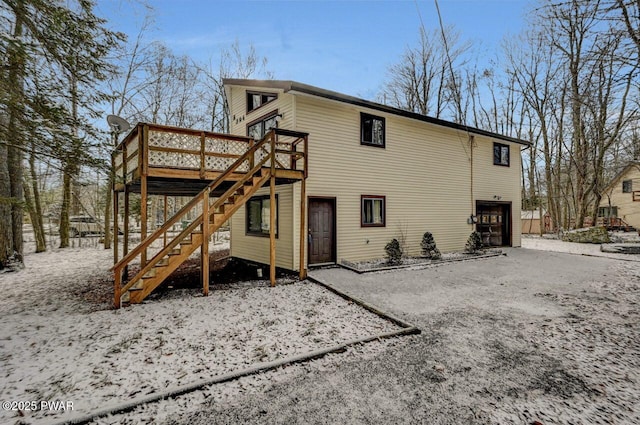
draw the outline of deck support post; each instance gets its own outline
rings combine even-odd
[[[124,221],[123,252],[123,256],[126,256],[129,252],[129,231],[130,201],[130,192],[127,186],[125,184],[124,191]],[[124,281],[128,280],[128,265],[123,268]]]
[[[210,231],[209,226],[210,221],[209,218],[209,211],[210,191],[208,187],[203,194],[202,231],[201,258],[201,269],[203,288],[203,296],[208,296],[209,292],[209,235]]]
[[[121,307],[121,298],[122,278],[122,274],[120,273],[116,273],[114,277],[114,308],[116,308],[117,309]]]
[[[307,238],[306,219],[306,179],[303,178],[301,181],[300,206],[300,229],[299,252],[299,279],[302,280],[306,279],[307,275],[305,264],[305,255]]]
[[[112,199],[113,197],[113,224],[114,222],[113,229],[113,244],[114,264],[118,263],[119,257],[119,249],[118,245],[119,241],[119,234],[118,236],[119,230],[118,216],[119,202],[119,192],[115,191],[116,190],[112,188],[113,192]]]
[[[166,223],[167,219],[168,202],[168,198],[167,195],[164,195],[163,210],[163,224]],[[164,245],[166,248],[167,242],[167,232],[165,232],[163,238]]]
[[[147,186],[147,176],[143,174],[141,177],[141,194],[140,205],[141,227],[141,241],[145,240],[147,236],[147,203],[148,199]],[[141,267],[144,267],[147,263],[147,249],[145,248],[141,253]]]
[[[112,188],[113,192],[113,223],[114,221],[113,240],[114,244],[113,248],[114,252],[114,265],[119,261],[118,255],[119,250],[118,247],[119,239],[118,235],[119,231],[118,217],[119,201],[119,192]],[[114,276],[114,308],[119,308],[120,306],[121,291],[122,275],[122,271],[117,271]]]
[[[270,174],[270,250],[270,280],[271,286],[275,286],[276,282],[276,240],[275,236],[276,228],[276,208],[275,185],[275,165],[276,161],[275,144],[275,135],[272,130],[270,143],[271,147],[270,152],[271,157],[270,162],[271,169]]]
[[[141,170],[141,175],[140,179],[141,189],[140,211],[141,217],[141,241],[145,240],[147,236],[147,227],[148,213],[147,209],[148,195],[147,179],[148,173],[148,166],[149,126],[145,124],[142,128],[142,137],[138,138],[139,146],[139,151],[138,156],[139,166]],[[145,248],[141,253],[141,267],[144,267],[147,263],[147,249]]]

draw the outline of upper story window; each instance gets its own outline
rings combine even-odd
[[[361,144],[385,148],[385,120],[384,118],[364,113],[361,113]]]
[[[384,227],[386,223],[385,218],[386,199],[385,196],[373,195],[361,195],[361,227]]]
[[[247,92],[247,112],[250,112],[272,101],[277,99],[277,94],[273,93],[249,92]]]
[[[632,188],[632,180],[626,180],[622,182],[622,192],[625,193],[630,193],[633,191]]]
[[[493,151],[494,165],[510,166],[510,150],[509,152],[510,146],[498,143],[494,143],[493,147]]]
[[[262,139],[267,132],[271,129],[277,127],[277,111],[273,111],[267,115],[256,120],[247,125],[247,135],[257,140]]]

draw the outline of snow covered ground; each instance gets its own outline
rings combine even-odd
[[[601,244],[591,244],[568,242],[555,239],[549,239],[532,236],[522,237],[522,248],[532,249],[556,252],[560,252],[583,255],[603,257],[634,261],[640,261],[640,255],[620,254],[601,252]]]
[[[420,327],[422,334],[367,344],[340,354],[215,386],[170,400],[149,404],[125,415],[98,420],[100,424],[156,423],[169,425],[248,424],[412,424],[421,423],[449,425],[598,424],[634,425],[640,423],[640,344],[638,298],[640,287],[640,262],[539,250],[514,248],[505,250],[504,256],[447,264],[420,270],[405,270],[358,274],[339,268],[312,271],[313,275]]]
[[[637,255],[601,253],[598,245],[582,245],[549,240],[524,239],[524,248],[506,249],[505,256],[442,265],[427,269],[357,274],[341,269],[317,270],[312,274],[421,328],[421,335],[373,342],[348,348],[345,352],[218,384],[171,399],[140,406],[129,413],[97,419],[96,424],[262,424],[266,423],[497,424],[640,424],[640,313],[640,263]],[[27,257],[31,268],[12,275],[0,275],[0,288],[6,296],[0,303],[0,401],[18,397],[73,400],[76,412],[124,400],[228,370],[325,345],[344,338],[387,331],[393,326],[310,284],[289,284],[270,289],[253,282],[233,287],[230,291],[215,291],[206,299],[184,289],[157,301],[115,312],[94,300],[87,275],[104,275],[111,258],[109,250],[70,250],[67,261],[53,253]],[[4,411],[0,423],[25,423],[54,418],[39,411],[22,419]]]
[[[0,401],[71,401],[76,414],[167,389],[267,362],[328,347],[354,339],[400,329],[396,326],[312,283],[289,283],[270,288],[262,281],[231,285],[231,289],[217,290],[213,287],[208,298],[189,290],[176,291],[169,296],[119,310],[110,310],[110,298],[95,297],[95,285],[105,286],[113,253],[98,247],[83,247],[26,255],[27,268],[18,272],[0,274],[0,375]],[[0,410],[0,423],[32,423],[69,417],[70,412],[22,409],[23,412]],[[232,392],[241,383],[225,387]],[[112,287],[106,286],[101,291],[109,293]],[[147,417],[143,410],[139,419]]]

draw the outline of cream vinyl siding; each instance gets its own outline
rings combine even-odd
[[[273,90],[262,88],[232,86],[227,90],[231,111],[231,133],[243,136],[247,136],[247,125],[257,119],[275,110],[284,116],[278,124],[278,128],[293,129],[295,120],[293,109],[293,96],[285,93],[281,90]],[[278,237],[276,241],[276,266],[291,270],[298,269],[298,253],[299,217],[294,220],[293,199],[293,185],[278,185],[276,189],[278,196]],[[269,264],[269,238],[265,237],[246,235],[246,204],[231,217],[231,256],[266,264]],[[271,92],[279,94],[277,99],[247,114],[247,91]],[[269,182],[263,187],[255,195],[269,195]],[[299,194],[297,194],[296,213],[299,209]],[[296,222],[298,227],[293,227]],[[296,250],[294,255],[294,246]]]
[[[438,247],[444,252],[462,250],[475,226],[467,224],[468,217],[475,212],[476,200],[493,201],[495,196],[511,203],[512,245],[520,247],[520,184],[521,180],[520,145],[475,135],[473,153],[473,199],[471,192],[471,153],[469,135],[465,132],[310,95],[286,93],[277,90],[259,89],[268,92],[278,92],[278,100],[246,115],[246,91],[252,87],[232,86],[228,89],[232,114],[239,122],[232,121],[232,133],[246,136],[246,124],[276,108],[285,115],[278,127],[309,133],[309,176],[307,180],[307,196],[336,198],[336,260],[360,260],[384,257],[384,246],[393,238],[405,236],[408,253],[414,255],[420,254],[420,242],[424,231],[433,232]],[[276,186],[279,197],[279,234],[276,257],[277,266],[297,271],[299,265],[300,183]],[[245,236],[245,206],[231,218],[231,255],[263,263],[269,263],[268,238]],[[381,195],[386,197],[385,209],[386,227],[360,227],[361,195]],[[385,148],[360,145],[360,112],[385,118]],[[493,166],[493,141],[510,146],[510,167]],[[268,188],[263,188],[257,193],[268,194]]]
[[[231,119],[230,132],[236,135],[247,136],[247,125],[252,122],[276,110],[279,114],[283,114],[282,120],[278,123],[278,128],[294,129],[293,96],[280,90],[272,90],[264,88],[258,88],[233,86],[226,92],[230,94],[229,102],[231,114]],[[247,91],[251,91],[277,93],[278,98],[248,113],[247,112]]]
[[[633,193],[622,193],[622,182],[626,180],[632,180],[632,192],[640,190],[640,166],[630,166],[627,170],[604,195],[600,203],[600,207],[609,207],[609,200],[605,194],[610,194],[611,200],[610,205],[619,207],[617,213],[619,218],[635,228],[640,229],[640,201],[633,202]]]
[[[475,199],[490,200],[499,192],[502,201],[511,201],[513,218],[520,216],[520,170],[519,145],[502,142],[511,146],[511,167],[493,166],[493,139],[476,136],[474,154],[474,198],[472,203],[470,188],[470,150],[467,133],[423,122],[311,96],[299,95],[296,100],[297,130],[309,132],[309,176],[307,183],[307,196],[335,196],[337,212],[337,260],[358,260],[384,257],[384,245],[393,238],[400,238],[404,232],[409,254],[419,254],[422,234],[426,231],[432,232],[441,251],[461,250],[474,226],[467,224],[467,218],[475,210]],[[382,195],[386,197],[386,226],[373,228],[360,226],[360,195]],[[360,145],[360,111],[385,118],[386,148]],[[519,229],[519,220],[513,220],[513,246],[520,246]]]
[[[475,136],[476,147],[474,149],[474,196],[477,200],[490,202],[498,200],[493,196],[500,197],[499,202],[511,201],[511,218],[512,246],[517,247],[521,246],[521,157],[520,151],[524,146],[482,136]],[[493,164],[493,142],[510,146],[510,167]]]
[[[276,240],[276,266],[289,270],[298,269],[294,265],[293,259],[294,255],[293,250],[294,246],[293,231],[293,192],[292,185],[278,185],[276,191],[278,198],[278,236]],[[231,217],[231,256],[266,264],[269,264],[269,237],[246,235],[246,203]],[[263,188],[259,189],[255,196],[269,194],[268,182]]]

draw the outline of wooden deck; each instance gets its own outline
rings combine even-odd
[[[154,195],[182,196],[195,195],[210,183],[221,175],[256,143],[253,138],[152,124],[138,123],[117,147],[113,154],[113,164],[116,178],[114,188],[116,192],[130,191],[136,193],[142,193],[142,180],[146,179],[147,193]],[[276,184],[288,184],[306,177],[306,134],[280,129],[275,129],[277,138],[276,145]],[[221,194],[232,184],[228,182],[241,180],[246,172],[252,168],[252,162],[258,162],[267,154],[266,150],[259,150],[251,159],[246,161],[225,179],[227,183],[222,185],[214,196]],[[270,167],[268,160],[265,166]]]
[[[308,134],[281,129],[272,129],[260,140],[244,137],[139,122],[117,147],[112,157],[115,173],[114,186],[114,228],[119,228],[118,218],[121,194],[124,202],[123,258],[118,253],[118,232],[114,232],[114,305],[117,309],[124,303],[140,303],[191,255],[198,248],[201,253],[201,275],[204,296],[208,294],[209,280],[208,246],[211,235],[218,229],[262,187],[268,185],[271,204],[275,204],[275,185],[301,181],[300,224],[300,279],[307,277],[304,262],[305,240],[306,179],[308,172]],[[140,193],[140,243],[130,251],[129,244],[130,193]],[[148,200],[151,195],[164,195],[164,223],[158,229],[148,229]],[[275,208],[270,208],[270,282],[275,286]],[[167,216],[167,196],[190,196],[190,200],[171,216]],[[139,264],[139,271],[129,280],[128,267],[132,264]],[[184,229],[177,235],[169,235],[173,228],[180,223]]]

